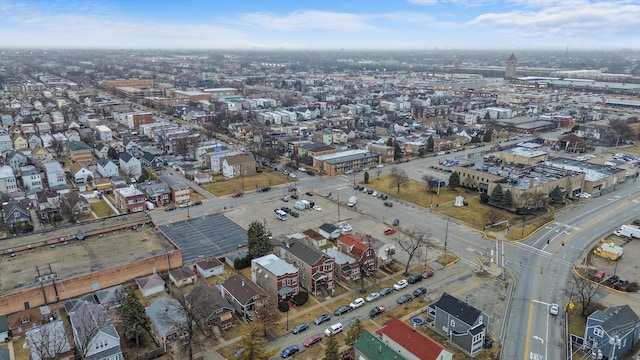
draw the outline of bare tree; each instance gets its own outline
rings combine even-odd
[[[402,237],[396,239],[401,249],[405,251],[408,255],[408,259],[406,263],[405,268],[404,275],[408,274],[409,272],[410,263],[421,247],[432,245],[431,237],[430,233],[423,229],[416,228],[409,231],[406,237]]]
[[[394,167],[391,171],[391,177],[390,188],[396,188],[398,196],[400,193],[400,188],[408,188],[410,180],[405,170]]]
[[[489,209],[484,215],[484,220],[487,225],[491,225],[496,223],[503,217],[501,213],[498,210],[494,209]]]
[[[41,325],[43,326],[32,329],[26,332],[26,336],[27,344],[32,354],[35,354],[37,358],[44,360],[52,360],[57,359],[59,355],[71,350],[71,347],[64,329],[64,325],[62,320],[58,320]]]
[[[573,273],[573,277],[572,282],[573,288],[572,292],[575,292],[578,298],[582,305],[582,310],[581,314],[586,318],[591,312],[591,305],[594,299],[599,292],[602,286],[599,282],[594,282],[575,273]]]
[[[69,312],[69,318],[72,325],[78,335],[75,339],[79,354],[82,359],[86,357],[94,342],[99,332],[106,328],[113,326],[105,308],[100,305],[83,300],[79,300],[74,304]]]
[[[254,318],[257,324],[261,324],[264,332],[264,336],[267,336],[267,329],[274,327],[281,318],[281,314],[277,308],[275,301],[272,297],[268,296],[262,296],[256,301],[255,316]]]
[[[436,177],[433,176],[428,174],[424,174],[426,175],[423,175],[422,179],[425,183],[426,184],[427,192],[433,192],[433,188],[435,187],[436,183],[435,184]]]

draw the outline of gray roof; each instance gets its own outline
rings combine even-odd
[[[357,259],[347,254],[343,253],[332,247],[325,250],[325,251],[329,256],[333,257],[336,264],[340,265],[357,263]]]
[[[627,305],[623,305],[621,306],[611,307],[604,310],[597,310],[589,316],[588,324],[591,325],[596,321],[601,322],[601,326],[604,331],[606,331],[609,336],[613,336],[617,335],[621,337],[626,334],[631,330],[639,325],[639,316]]]
[[[110,158],[106,157],[103,157],[98,160],[98,165],[99,165],[104,168],[105,167],[110,163],[115,164]]]
[[[130,161],[133,156],[127,152],[121,152],[119,156],[120,161],[124,161],[126,163]]]
[[[292,239],[286,241],[281,245],[284,250],[290,253],[305,263],[309,265],[314,265],[320,261],[324,257],[329,255],[324,253],[320,250],[313,246],[301,241]]]
[[[171,190],[167,183],[148,182],[150,183],[146,183],[140,184],[138,185],[140,189],[150,196],[157,194],[162,194],[171,193]]]
[[[252,260],[252,262],[258,264],[276,276],[281,276],[281,275],[298,273],[298,269],[293,266],[282,259],[273,254],[269,254]]]
[[[266,292],[244,275],[240,274],[237,274],[230,277],[222,283],[222,287],[228,292],[235,297],[240,304],[245,305],[249,303],[254,296],[258,295],[262,295],[267,296]]]
[[[80,301],[72,312],[68,313],[71,324],[74,328],[77,335],[76,341],[76,345],[85,343],[85,337],[90,336],[95,337],[97,334],[85,331],[98,327],[100,332],[111,336],[117,339],[121,338],[120,337],[108,317],[106,309],[101,305],[85,301]],[[93,324],[88,326],[87,324]]]
[[[201,319],[207,319],[216,314],[217,311],[224,310],[233,311],[233,307],[229,303],[229,302],[222,297],[217,288],[205,285],[201,285],[194,288],[190,293],[186,295],[186,299]]]
[[[442,310],[458,319],[468,325],[473,325],[481,314],[481,311],[472,306],[445,292],[442,294],[441,298],[429,307],[436,307]]]
[[[188,185],[187,185],[176,179],[173,176],[169,175],[159,175],[158,178],[163,182],[167,184],[173,189],[181,189],[188,188]]]
[[[157,332],[163,337],[170,333],[172,329],[187,321],[187,318],[182,307],[178,301],[172,298],[162,297],[154,301],[150,306],[145,308],[145,310]]]
[[[100,304],[105,305],[114,306],[116,307],[122,305],[123,300],[126,296],[126,291],[122,285],[116,285],[116,286],[104,289],[99,290],[95,292],[95,296]]]
[[[46,323],[38,327],[27,330],[25,334],[26,339],[28,339],[27,344],[39,344],[35,347],[46,346],[51,354],[60,354],[71,350],[71,345],[66,334],[64,324],[61,319],[52,322]],[[30,360],[41,360],[41,351],[35,350],[37,351],[30,351]]]

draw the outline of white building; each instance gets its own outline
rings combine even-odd
[[[20,167],[20,170],[22,181],[26,190],[37,189],[43,189],[43,185],[41,175],[39,171],[35,166],[31,165]]]
[[[99,125],[96,127],[96,131],[98,134],[99,139],[104,142],[108,142],[112,140],[113,140],[113,135],[111,129],[108,127],[103,125]]]
[[[10,166],[0,166],[0,192],[6,194],[7,194],[19,191],[16,180],[13,170]]]
[[[58,161],[52,161],[43,164],[45,169],[45,173],[49,187],[53,188],[58,185],[63,185],[67,184],[64,170]]]
[[[102,157],[97,163],[97,172],[103,177],[108,178],[115,177],[119,175],[119,170],[117,165],[110,159],[106,157]]]

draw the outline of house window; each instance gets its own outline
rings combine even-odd
[[[593,335],[602,338],[604,335],[604,331],[600,328],[594,328]]]
[[[31,321],[30,320],[29,318],[24,318],[26,319],[22,319],[21,322],[23,324],[27,324]]]
[[[471,340],[475,343],[478,342],[482,340],[482,334],[478,334],[473,336],[473,340]]]
[[[450,326],[453,327],[455,327],[455,320],[451,320],[450,322]]]

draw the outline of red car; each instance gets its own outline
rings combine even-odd
[[[396,229],[392,228],[390,228],[384,231],[385,236],[386,235],[392,235],[396,233]]]
[[[430,271],[425,271],[427,272],[422,273],[422,278],[424,279],[432,277],[434,275],[434,271],[432,270],[428,270]]]
[[[321,341],[322,341],[322,335],[318,334],[315,334],[305,340],[303,343],[305,347],[309,347]]]
[[[232,197],[235,198],[242,197],[243,195],[243,193],[241,192],[237,192],[233,194]]]

